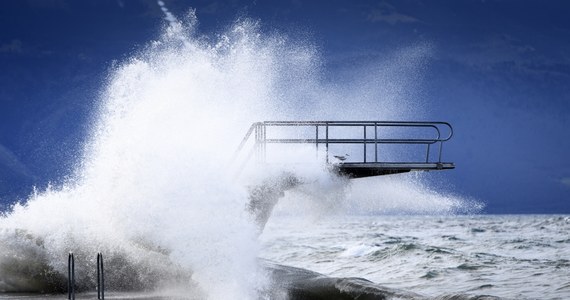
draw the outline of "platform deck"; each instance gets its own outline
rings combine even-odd
[[[454,169],[455,167],[454,163],[448,162],[436,163],[414,162],[384,162],[362,163],[361,162],[355,163],[347,162],[349,163],[341,163],[333,167],[341,174],[349,176],[351,178],[359,178],[373,176],[395,174],[413,171],[420,171],[443,170]]]

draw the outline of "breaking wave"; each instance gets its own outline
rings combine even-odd
[[[402,49],[359,69],[366,81],[355,83],[323,82],[323,63],[316,48],[309,42],[286,35],[264,33],[258,21],[241,18],[216,36],[204,36],[197,33],[198,20],[191,10],[182,22],[177,20],[171,14],[161,36],[134,55],[110,69],[107,83],[101,90],[100,99],[81,162],[65,184],[33,193],[26,202],[16,204],[0,218],[0,291],[26,292],[60,292],[66,289],[67,252],[75,252],[78,290],[88,290],[95,285],[95,254],[102,251],[106,258],[108,288],[114,290],[142,290],[183,286],[198,298],[225,299],[253,299],[266,292],[269,284],[266,272],[258,263],[257,227],[245,209],[248,202],[248,179],[234,180],[227,169],[232,153],[251,122],[272,119],[405,119],[417,113],[413,91],[430,48],[423,45]],[[383,182],[383,197],[371,200],[373,196],[352,197],[343,192],[329,194],[347,207],[365,197],[369,203],[379,203],[389,197],[394,205],[403,197],[396,190],[411,189],[417,198],[427,199],[425,210],[451,212],[464,203],[461,198],[433,193],[420,184],[392,179]],[[288,193],[289,198],[305,193],[317,202],[319,191],[331,191],[331,186],[343,181],[321,170],[315,171],[308,165],[295,170],[301,176],[312,177],[316,183],[304,190]],[[370,204],[359,209],[374,211]],[[263,178],[265,173],[259,173],[252,177]]]

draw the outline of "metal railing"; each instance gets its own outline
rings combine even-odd
[[[68,300],[75,300],[75,262],[74,255],[71,251],[68,256]]]
[[[105,299],[104,296],[104,272],[103,261],[103,257],[102,253],[98,253],[97,256],[97,299]]]
[[[68,259],[68,300],[75,300],[75,261],[73,252],[69,252]],[[97,253],[97,299],[105,300],[104,291],[104,276],[103,257],[102,253]]]
[[[329,146],[335,144],[363,144],[363,154],[361,163],[379,163],[379,146],[385,144],[418,145],[425,145],[425,163],[442,163],[443,143],[449,140],[453,135],[453,128],[448,122],[388,121],[266,121],[253,123],[235,152],[234,157],[238,157],[252,136],[254,137],[254,145],[243,161],[242,166],[254,156],[258,160],[265,161],[268,144],[314,144],[317,151],[320,145],[324,145],[327,164],[329,160]],[[268,137],[268,131],[269,127],[297,127],[314,128],[314,138],[278,138]],[[379,130],[385,128],[395,128],[427,130],[431,133],[423,132],[424,137],[393,138],[385,136]],[[362,136],[357,138],[339,138],[330,136],[331,129],[339,127],[362,127]],[[437,161],[430,161],[430,153],[433,145],[437,146]],[[368,152],[369,145],[373,145],[374,161],[368,161]]]

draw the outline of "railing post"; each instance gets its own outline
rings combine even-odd
[[[363,142],[364,147],[363,156],[364,156],[363,158],[363,162],[366,163],[366,159],[367,153],[366,154],[367,143],[366,138],[367,140],[366,131],[366,125],[363,126],[364,132],[363,131],[364,135],[364,144]]]
[[[325,122],[325,135],[326,159],[326,163],[329,163],[329,137],[328,139],[329,133],[329,129],[328,122]]]
[[[375,122],[374,125],[374,130],[375,136],[374,134],[375,144],[375,162],[378,162],[378,146],[377,139],[378,141],[377,132],[377,122]]]
[[[68,300],[75,300],[75,280],[74,259],[74,255],[71,251],[68,256]]]
[[[103,257],[102,253],[98,253],[97,256],[97,299],[104,299],[104,288],[105,290],[104,283],[104,272]]]
[[[430,148],[431,144],[427,144],[426,159],[426,163],[430,163],[429,162]]]

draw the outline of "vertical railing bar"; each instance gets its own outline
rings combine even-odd
[[[104,292],[105,288],[104,281],[104,268],[103,257],[102,253],[99,252],[97,255],[97,293],[98,299],[104,300]]]
[[[326,163],[329,163],[329,128],[328,122],[325,122],[325,139]]]
[[[104,262],[102,254],[101,255],[101,296],[102,298],[100,299],[105,299],[104,297],[105,287],[105,283],[104,266]]]
[[[101,299],[101,295],[100,274],[101,276],[100,271],[100,253],[97,253],[97,299]]]
[[[378,149],[377,138],[378,140],[377,133],[377,122],[374,122],[374,128],[375,136],[374,134],[375,144],[375,162],[378,162]]]
[[[74,254],[70,251],[68,258],[68,300],[75,300],[75,280],[74,259]]]
[[[441,163],[442,150],[443,142],[444,141],[440,141],[439,154],[438,163]]]
[[[363,157],[364,155],[363,160],[363,162],[366,163],[366,159],[367,153],[366,154],[367,143],[366,138],[367,140],[366,131],[366,125],[363,126],[364,132],[363,131],[364,135],[364,146]]]
[[[426,159],[426,163],[430,163],[429,162],[430,148],[431,144],[427,144]]]

